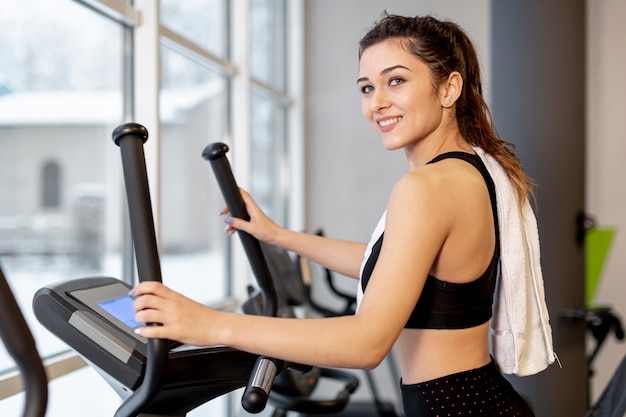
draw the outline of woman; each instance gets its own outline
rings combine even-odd
[[[287,230],[271,222],[247,193],[242,192],[251,220],[226,218],[228,232],[241,230],[271,244],[293,251],[344,275],[360,279],[357,313],[347,317],[296,320],[218,312],[197,303],[155,282],[140,283],[135,290],[136,321],[161,323],[159,327],[144,327],[139,330],[142,336],[172,339],[194,345],[226,345],[253,353],[320,366],[373,369],[380,363],[395,344],[401,364],[403,401],[406,416],[533,416],[532,411],[500,373],[489,351],[489,330],[500,249],[494,182],[475,151],[479,148],[498,161],[514,188],[518,205],[526,202],[533,189],[509,143],[496,137],[482,93],[478,61],[470,40],[457,25],[430,17],[408,17],[385,15],[360,41],[358,86],[362,94],[362,113],[380,135],[386,150],[403,149],[410,170],[392,189],[387,206],[369,244],[344,241]]]

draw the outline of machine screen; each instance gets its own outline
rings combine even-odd
[[[134,299],[129,296],[124,296],[122,297],[98,303],[99,306],[131,329],[144,325],[144,323],[140,323],[135,320],[135,311],[132,306]]]
[[[115,327],[131,336],[133,339],[141,341],[143,343],[147,343],[147,339],[134,333],[133,329],[144,324],[135,322],[135,312],[132,306],[133,298],[128,295],[130,287],[120,281],[97,286],[71,291],[67,293],[77,300],[81,302],[87,307],[113,323],[121,322],[121,325],[114,324]]]

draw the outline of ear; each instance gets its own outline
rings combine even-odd
[[[441,85],[440,92],[440,98],[442,106],[447,108],[452,106],[459,97],[462,91],[463,83],[463,79],[460,73],[454,70],[448,77],[448,79]]]

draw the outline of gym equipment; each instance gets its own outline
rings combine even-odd
[[[36,347],[34,339],[10,288],[3,272],[0,267],[0,304],[3,310],[0,316],[0,336],[8,352],[15,362],[20,372],[23,386],[25,390],[25,405],[23,411],[23,417],[44,417],[47,408],[48,392],[47,379],[44,367]]]
[[[287,368],[307,371],[310,367],[256,355],[223,346],[205,347],[194,347],[167,340],[142,338],[132,330],[141,324],[135,322],[129,283],[110,277],[89,277],[52,284],[38,290],[33,299],[33,310],[41,324],[75,350],[105,379],[123,400],[114,417],[183,417],[191,410],[208,401],[239,388],[245,387],[241,402],[245,410],[251,413],[257,413],[265,409],[274,378]],[[148,137],[146,128],[134,122],[118,126],[113,133],[113,141],[120,147],[135,256],[139,281],[162,280],[152,213],[143,146]],[[219,144],[205,148],[202,156],[210,162],[230,212],[239,217],[248,218],[241,195],[232,175],[226,155],[227,145]],[[240,237],[260,289],[261,314],[276,315],[277,304],[271,276],[258,241],[248,234],[239,232]]]
[[[272,416],[276,417],[286,415],[287,410],[312,415],[326,415],[342,411],[348,403],[351,395],[358,387],[358,380],[352,373],[336,369],[317,367],[298,368],[290,367],[277,375],[269,395],[269,401],[275,408]],[[299,291],[289,285],[285,278],[284,263],[276,261],[272,249],[276,247],[252,239],[258,244],[267,268],[272,282],[265,285],[274,289],[276,304],[272,315],[276,315],[282,317],[297,318],[292,307],[303,304],[299,299]],[[215,161],[226,161],[225,156],[229,149],[227,145],[219,142],[208,145],[203,152],[203,158],[213,162],[213,168],[221,190],[225,197],[230,211],[233,216],[248,220],[250,218],[243,208],[242,212],[232,211],[230,207],[245,207],[229,167],[224,164],[216,164]],[[262,291],[257,291],[249,286],[249,298],[242,308],[245,313],[254,315],[267,314],[265,303],[266,295]],[[312,399],[311,395],[321,380],[333,380],[341,383],[341,387],[332,399]],[[232,205],[228,203],[229,198],[238,199],[237,203]],[[238,235],[244,233],[243,238],[248,235],[243,232],[238,231]]]
[[[591,366],[609,334],[613,331],[618,341],[624,341],[624,330],[620,319],[613,311],[611,307],[603,306],[591,308],[583,308],[566,310],[560,315],[565,320],[585,320],[588,330],[596,342],[587,359],[589,377],[593,376],[594,372]],[[623,417],[626,413],[626,357],[624,357],[616,369],[609,382],[596,402],[588,410],[584,417]]]
[[[115,413],[115,417],[154,416],[184,416],[187,412],[212,399],[239,388],[246,386],[241,403],[248,412],[258,413],[264,408],[273,377],[287,366],[283,362],[261,357],[226,347],[192,347],[165,340],[141,338],[131,330],[136,327],[128,283],[109,277],[95,277],[78,279],[50,285],[39,290],[34,296],[33,307],[36,316],[42,325],[77,351],[113,388],[124,401]],[[128,123],[115,128],[112,139],[120,148],[139,281],[156,280],[161,281],[161,275],[143,149],[148,133],[144,126],[134,123]],[[275,294],[260,250],[254,252],[254,245],[248,238],[245,247],[259,284],[263,289],[265,312],[275,312]],[[240,208],[229,206],[231,212],[239,212]],[[228,162],[221,159],[213,162],[224,165]],[[226,201],[231,205],[233,198]]]
[[[561,315],[562,318],[570,320],[583,320],[587,323],[587,328],[595,340],[594,348],[587,358],[587,363],[591,366],[598,353],[606,340],[606,337],[613,331],[617,339],[621,341],[624,340],[624,330],[620,318],[613,312],[612,308],[604,306],[590,308],[584,308],[565,310]],[[590,366],[589,374],[591,377],[594,373]]]
[[[623,417],[626,413],[626,355],[622,359],[612,377],[595,404],[593,404],[584,417]]]
[[[325,317],[336,317],[355,313],[356,305],[356,296],[344,293],[335,285],[331,271],[323,267],[323,269],[327,284],[331,291],[343,301],[343,307],[335,310],[322,306],[313,299],[311,293],[312,278],[308,260],[298,256],[294,261],[286,250],[269,245],[263,244],[262,248],[275,281],[275,286],[278,298],[284,300],[290,306],[305,306]],[[355,416],[362,417],[374,416],[381,417],[397,417],[393,404],[381,400],[374,378],[371,371],[364,371],[372,397],[372,402],[351,402],[342,410],[329,411],[328,417],[338,416],[345,417]],[[310,416],[317,414],[304,409],[302,417]],[[274,392],[280,391],[276,385],[270,396],[270,403],[274,398]],[[390,355],[391,366],[395,371],[395,363]],[[316,233],[323,237],[323,232],[320,228]],[[280,378],[286,378],[282,374]],[[400,380],[399,375],[396,380]]]

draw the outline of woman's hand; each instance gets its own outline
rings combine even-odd
[[[216,338],[217,329],[216,322],[220,312],[209,308],[174,291],[159,282],[151,281],[138,284],[131,293],[135,299],[133,306],[136,312],[135,321],[142,323],[156,323],[160,326],[142,326],[134,331],[140,335],[149,338],[157,338],[175,340],[185,344],[197,346],[207,346],[219,344]]]
[[[241,230],[250,234],[259,240],[270,243],[274,242],[281,228],[268,217],[259,207],[247,191],[240,189],[250,220],[246,221],[242,219],[228,216],[225,220],[227,224],[225,231],[231,234],[238,230]],[[228,214],[228,208],[224,207],[222,214]]]

